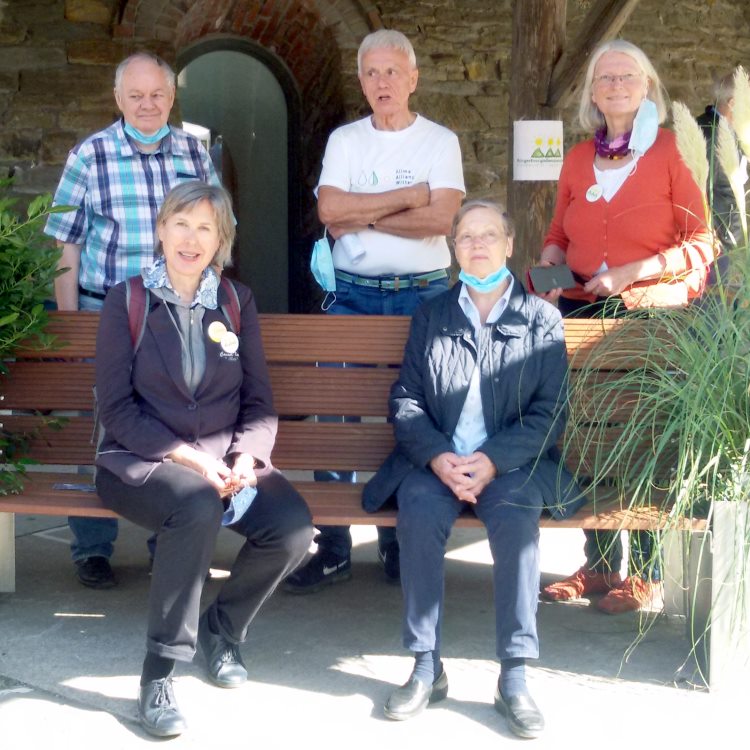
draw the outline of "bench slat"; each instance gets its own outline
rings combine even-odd
[[[20,361],[8,364],[9,375],[2,377],[2,408],[24,410],[91,410],[93,406],[94,362],[62,361]]]
[[[315,362],[320,360],[333,363],[342,362],[366,364],[401,364],[410,318],[403,316],[380,317],[376,316],[277,315],[260,315],[263,344],[268,362]]]
[[[282,420],[279,424],[279,429],[273,453],[274,465],[283,470],[312,470],[317,469],[375,471],[394,447],[393,425],[384,421],[355,423],[326,423],[309,420],[290,421]],[[62,430],[43,428],[38,438],[24,455],[42,464],[86,466],[93,464],[94,448],[90,441],[94,424],[91,416],[69,416]],[[10,415],[2,418],[6,428],[15,433],[28,432],[38,427],[43,417]],[[606,442],[601,443],[605,451],[618,440],[620,429],[612,426],[608,431]],[[572,467],[579,461],[579,452],[573,445],[568,454],[568,461]],[[649,446],[648,437],[644,436],[644,449]]]
[[[388,413],[388,397],[391,386],[397,377],[397,370],[390,368],[322,368],[307,366],[289,366],[271,365],[269,369],[275,407],[280,415],[347,415],[371,417],[386,417]]]
[[[23,496],[0,497],[0,511],[58,516],[79,515],[102,517],[115,517],[114,513],[104,508],[95,493],[52,489],[53,485],[60,482],[75,483],[91,483],[91,476],[71,474],[37,474],[27,481]],[[361,485],[300,481],[293,483],[307,500],[317,524],[395,525],[396,513],[393,509],[371,514],[363,514],[360,495]],[[557,521],[545,514],[540,521],[541,527],[618,529],[623,527],[633,529],[663,528],[667,521],[666,515],[658,508],[644,508],[636,511],[621,510],[618,501],[610,500],[597,503],[598,514],[593,513],[591,505],[586,505],[569,519]],[[681,527],[695,531],[706,529],[706,521],[701,519],[685,519]],[[459,518],[457,525],[476,527],[482,525],[474,515],[468,512]]]

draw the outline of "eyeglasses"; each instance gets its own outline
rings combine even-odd
[[[630,85],[634,84],[640,80],[642,76],[639,74],[628,73],[619,75],[606,74],[595,77],[593,80],[594,85],[604,85],[611,86],[617,83],[625,85]]]
[[[498,231],[490,230],[477,235],[473,235],[468,233],[463,233],[455,238],[454,243],[456,247],[468,247],[472,246],[478,242],[483,246],[487,246],[496,244],[506,236]]]

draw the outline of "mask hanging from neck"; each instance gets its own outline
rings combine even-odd
[[[496,271],[481,279],[462,270],[459,274],[459,280],[478,292],[483,293],[494,291],[510,276],[510,272],[507,266],[503,266]]]
[[[644,97],[639,107],[638,111],[634,120],[633,127],[629,142],[629,149],[638,155],[642,155],[652,146],[656,139],[658,132],[658,111],[655,103],[648,98]]]
[[[151,135],[147,135],[125,121],[123,128],[126,134],[138,142],[147,145],[152,145],[160,141],[170,133],[169,125],[166,124],[155,133]]]

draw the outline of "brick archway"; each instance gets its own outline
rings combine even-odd
[[[327,136],[344,118],[344,98],[341,68],[342,50],[356,50],[361,38],[378,23],[374,4],[366,0],[199,0],[188,4],[185,0],[126,0],[113,34],[136,47],[142,42],[173,60],[189,58],[191,48],[244,41],[263,52],[262,58],[277,73],[292,113],[296,113],[296,123],[290,119],[290,161],[295,174],[290,174],[290,248],[290,289],[302,290],[302,309],[317,295],[307,271],[307,258],[317,226],[311,189],[316,180]]]

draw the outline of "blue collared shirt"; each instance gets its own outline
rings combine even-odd
[[[156,216],[165,196],[175,184],[196,179],[220,185],[208,154],[196,138],[173,126],[154,153],[139,152],[124,133],[121,119],[106,128],[85,139],[70,152],[54,198],[54,205],[74,205],[77,210],[49,215],[44,232],[61,242],[82,245],[79,284],[91,292],[101,293],[152,264],[154,256]]]
[[[453,449],[458,456],[469,456],[488,439],[486,429],[480,387],[480,369],[478,358],[473,369],[466,398],[452,438]],[[500,317],[508,304],[514,281],[510,276],[510,282],[507,289],[490,311],[484,327],[481,322],[479,312],[469,294],[467,287],[464,283],[457,299],[459,304],[474,329],[475,341],[479,344],[483,327],[489,329]]]

